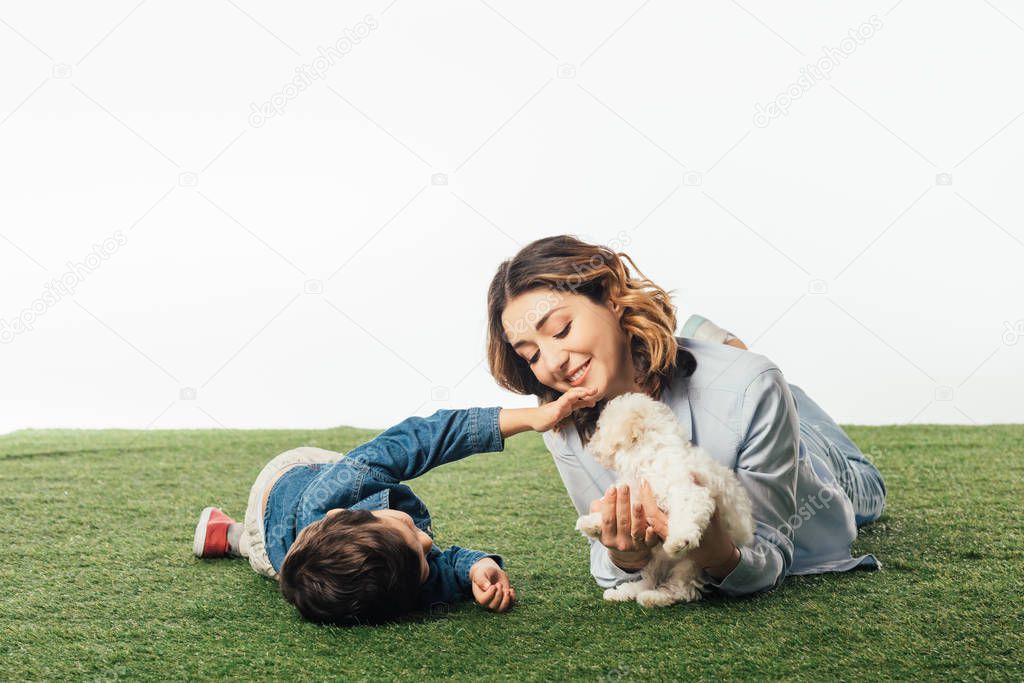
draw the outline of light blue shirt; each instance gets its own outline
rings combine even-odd
[[[818,454],[809,451],[800,434],[800,420],[790,388],[778,367],[763,355],[726,345],[679,337],[678,342],[695,356],[698,366],[690,378],[678,377],[664,389],[661,400],[673,410],[692,442],[706,450],[715,460],[733,470],[752,500],[756,535],[751,543],[740,548],[740,561],[733,571],[718,582],[706,574],[707,584],[728,595],[743,595],[776,588],[787,575],[846,571],[859,566],[877,568],[881,565],[873,555],[851,557],[850,547],[857,535],[853,506]],[[582,445],[576,430],[571,426],[560,433],[549,431],[543,437],[579,515],[589,513],[591,503],[617,481],[614,473],[603,468]],[[600,587],[610,587],[637,578],[638,574],[621,570],[610,561],[606,546],[591,540],[591,572]]]

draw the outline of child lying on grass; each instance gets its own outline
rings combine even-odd
[[[195,531],[193,551],[200,558],[244,556],[259,574],[278,580],[282,594],[307,620],[338,625],[370,624],[393,620],[405,614],[471,598],[488,610],[504,613],[517,599],[499,556],[453,546],[441,552],[433,546],[430,514],[423,503],[403,481],[422,475],[433,468],[478,453],[503,451],[505,438],[525,430],[546,431],[577,408],[591,406],[590,390],[579,388],[544,406],[520,409],[472,408],[465,410],[439,410],[428,418],[410,417],[345,455],[313,447],[300,447],[278,455],[262,469],[250,492],[243,526],[213,506],[203,510]]]

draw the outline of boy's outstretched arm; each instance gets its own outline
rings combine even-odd
[[[504,449],[503,437],[499,428],[499,414],[501,409],[497,407],[475,408],[460,410],[441,409],[427,417],[409,417],[348,453],[342,462],[354,466],[363,466],[371,468],[376,479],[399,482],[417,477],[440,465],[458,460],[476,453],[496,452]]]
[[[590,398],[596,393],[596,389],[586,389],[578,386],[563,394],[559,399],[535,408],[502,409],[499,417],[500,429],[503,438],[525,431],[546,432],[578,408],[591,407],[596,403]]]
[[[566,393],[556,401],[534,408],[512,409],[474,407],[463,410],[439,410],[429,417],[411,417],[392,427],[370,441],[354,449],[306,488],[297,520],[299,528],[321,517],[330,509],[351,506],[364,498],[368,493],[378,493],[381,482],[397,483],[417,477],[440,465],[458,460],[473,454],[503,451],[505,437],[527,430],[546,431],[577,408],[593,404],[590,391],[579,388]]]
[[[502,451],[505,437],[527,430],[546,431],[577,408],[594,404],[589,398],[591,391],[579,388],[566,393],[556,401],[534,408],[508,409],[496,408],[473,408],[462,410],[439,410],[429,417],[410,417],[350,452],[345,459],[351,464],[360,464],[374,468],[378,477],[399,481],[415,478],[440,465],[458,460],[473,454]]]

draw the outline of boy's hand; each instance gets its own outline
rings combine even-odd
[[[597,401],[596,397],[597,389],[575,387],[566,392],[556,400],[541,406],[530,408],[501,409],[499,413],[499,428],[503,439],[528,430],[544,432],[549,430],[575,410],[581,408],[594,406]]]
[[[471,568],[469,574],[472,585],[473,596],[476,603],[491,611],[498,612],[506,612],[516,600],[515,590],[511,586],[507,575],[492,558],[485,557],[475,563]]]
[[[556,400],[536,408],[537,417],[532,426],[534,431],[541,432],[548,431],[563,419],[579,408],[593,407],[596,403],[594,397],[597,392],[596,388],[575,387],[566,392]]]

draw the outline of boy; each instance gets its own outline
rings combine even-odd
[[[505,612],[515,602],[515,592],[508,580],[501,557],[454,546],[442,552],[433,547],[430,515],[425,505],[402,481],[418,477],[433,468],[477,453],[502,451],[506,437],[526,430],[547,431],[576,408],[592,405],[590,390],[578,388],[543,406],[522,409],[472,408],[465,410],[439,410],[428,418],[410,417],[345,455],[311,447],[296,448],[275,457],[262,470],[251,489],[243,526],[216,508],[204,508],[195,532],[193,550],[199,558],[245,556],[256,572],[279,581],[282,594],[307,620],[342,625],[386,622],[407,613],[470,598],[490,611]]]

